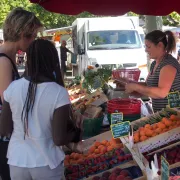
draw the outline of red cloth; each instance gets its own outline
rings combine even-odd
[[[174,11],[180,13],[180,11],[179,0],[170,0],[172,1],[166,0],[69,0],[65,1],[55,0],[29,0],[33,3],[38,3],[42,6],[47,10],[53,12],[64,14],[75,15],[85,11],[87,11],[93,14],[98,15],[122,15],[130,11],[131,11],[138,14],[147,15],[151,15],[162,16],[167,15]]]

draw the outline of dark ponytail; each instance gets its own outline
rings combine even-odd
[[[167,40],[168,44],[167,42],[166,50],[168,54],[171,53],[176,50],[176,39],[173,33],[174,32],[169,31],[165,31],[166,36]]]
[[[149,33],[145,36],[145,39],[150,41],[154,44],[156,45],[160,42],[162,42],[168,54],[171,53],[176,50],[176,39],[174,35],[171,31],[167,31],[163,32],[159,30],[155,30]]]

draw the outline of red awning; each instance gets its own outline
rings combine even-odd
[[[130,11],[131,11],[138,14],[145,15],[151,15],[162,16],[167,15],[174,11],[180,13],[180,9],[179,0],[126,0],[67,0],[63,1],[59,0],[29,0],[33,3],[37,3],[44,7],[47,10],[53,12],[64,14],[72,15],[76,15],[82,12],[87,11],[93,14],[98,15],[122,15]]]

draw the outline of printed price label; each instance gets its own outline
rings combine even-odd
[[[169,164],[163,156],[161,156],[161,179],[164,180],[169,180]]]
[[[168,95],[168,103],[171,109],[172,108],[179,108],[180,106],[180,96],[178,91],[170,93]]]
[[[111,125],[117,124],[122,122],[123,120],[123,113],[112,113],[111,116]]]
[[[113,125],[111,125],[111,131],[114,139],[115,137],[115,139],[118,138],[125,136],[128,136],[130,128],[130,122],[128,121],[127,121]]]

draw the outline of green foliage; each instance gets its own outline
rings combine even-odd
[[[17,7],[22,7],[25,9],[35,13],[36,15],[41,21],[44,25],[46,29],[57,28],[68,26],[70,26],[75,19],[81,17],[93,17],[95,16],[87,12],[84,12],[76,16],[71,16],[53,13],[47,11],[39,5],[30,3],[30,1],[28,0],[0,0],[0,28],[2,28],[3,23],[8,13],[13,9]]]
[[[108,81],[112,73],[112,70],[111,70],[107,68],[100,68],[98,69],[97,70],[97,71],[92,70],[88,70],[85,74],[84,80],[82,84],[82,87],[86,89],[88,93],[94,92],[92,91],[100,88],[102,88],[102,90]]]
[[[72,81],[73,85],[79,85],[81,81],[81,76],[75,76],[75,77]]]

